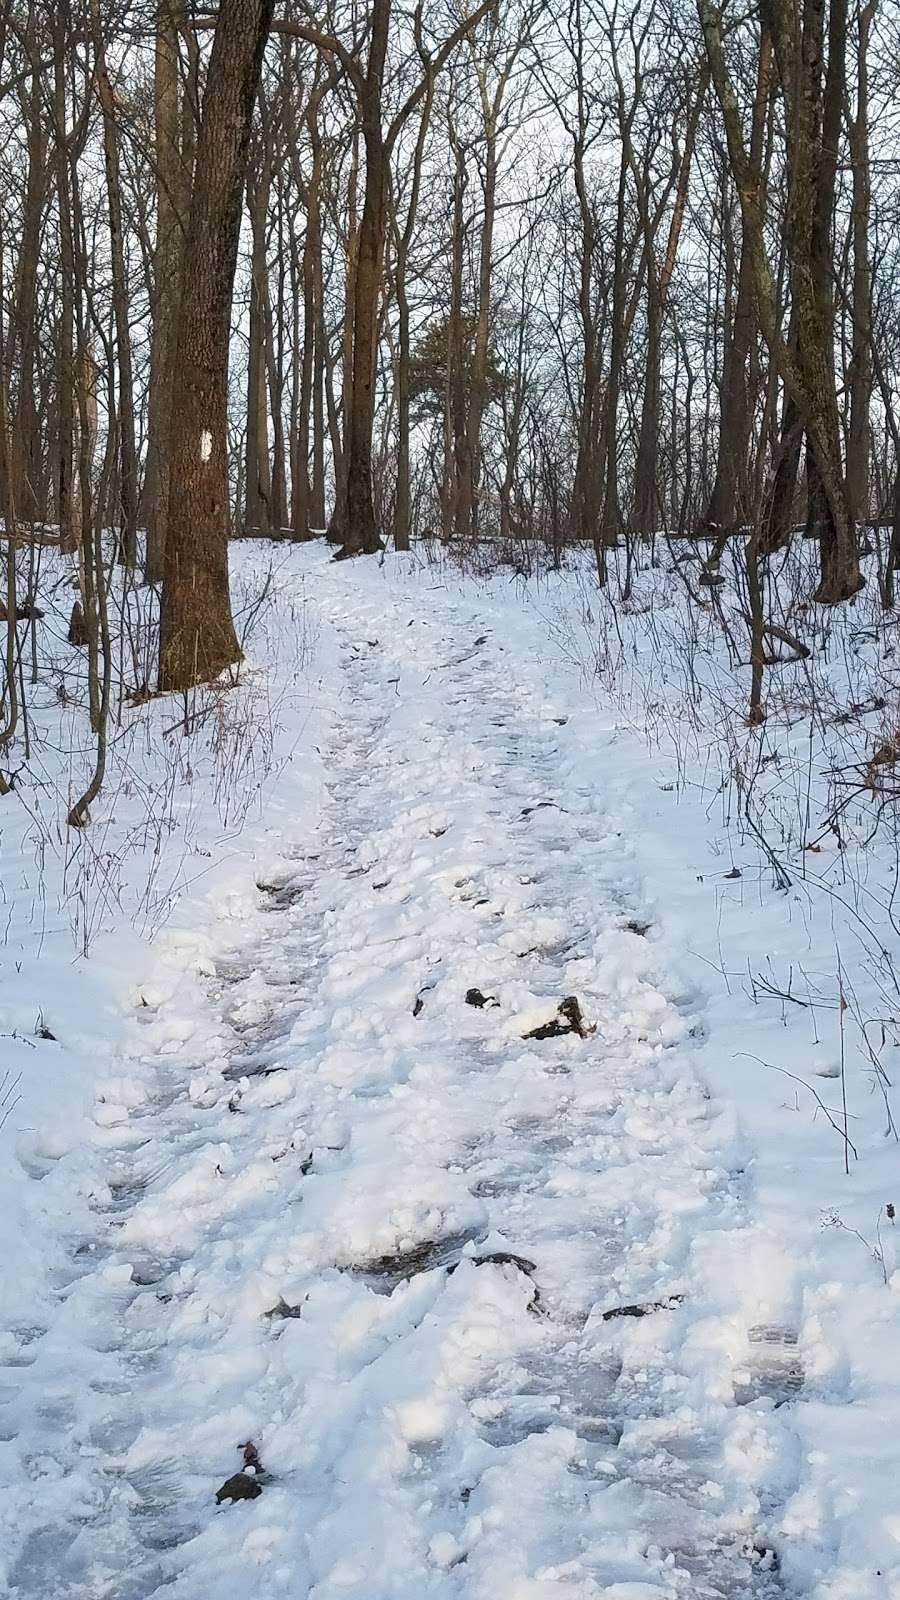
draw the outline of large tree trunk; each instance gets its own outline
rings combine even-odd
[[[410,484],[410,385],[409,372],[410,326],[409,304],[406,283],[406,266],[405,253],[401,245],[395,274],[398,314],[398,348],[396,382],[396,390],[398,425],[397,450],[397,476],[393,531],[395,549],[404,553],[410,549],[411,493]]]
[[[446,380],[444,402],[442,498],[442,534],[445,539],[451,538],[457,523],[458,484],[465,451],[465,342],[463,328],[464,201],[467,183],[464,148],[451,126],[451,144],[454,154],[453,202],[451,231],[450,296],[446,340]]]
[[[465,430],[465,471],[460,479],[457,509],[457,533],[462,536],[478,534],[478,494],[481,476],[481,436],[483,417],[487,402],[487,375],[489,354],[494,227],[496,210],[497,160],[497,105],[484,112],[484,207],[479,250],[478,307],[472,342],[472,356]]]
[[[325,485],[326,396],[325,381],[328,354],[324,310],[322,254],[320,233],[315,264],[315,338],[313,380],[313,443],[312,494],[310,508],[310,529],[320,533],[326,529]]]
[[[353,285],[353,339],[350,396],[346,416],[344,504],[337,517],[335,531],[341,536],[341,557],[377,552],[382,546],[376,525],[372,477],[372,440],[374,420],[374,391],[379,297],[381,290],[387,211],[388,156],[382,125],[382,88],[391,10],[390,0],[375,0],[372,10],[372,30],[366,74],[360,88],[360,107],[365,153],[365,181]]]
[[[347,470],[353,379],[353,360],[357,269],[359,244],[358,197],[359,165],[359,131],[354,134],[349,165],[344,276],[344,306],[340,352],[341,366],[341,401],[339,417],[334,404],[333,373],[329,368],[329,414],[335,482],[333,507],[327,530],[328,542],[341,544],[345,535],[347,506]]]
[[[764,17],[770,29],[786,107],[786,149],[789,178],[788,203],[785,222],[793,304],[797,323],[797,362],[803,382],[811,508],[816,509],[820,554],[820,580],[814,599],[830,605],[851,597],[862,585],[842,457],[835,370],[832,279],[832,232],[838,150],[845,85],[846,0],[829,0],[827,68],[823,79],[826,0],[803,0],[800,16],[793,0],[765,0]]]
[[[284,387],[284,326],[285,316],[283,234],[281,215],[279,221],[279,257],[276,304],[273,311],[270,291],[266,305],[266,369],[268,380],[269,408],[271,414],[273,431],[270,510],[270,527],[279,531],[287,529],[287,483],[284,415],[282,399]]]
[[[711,0],[698,0],[708,55],[725,124],[729,153],[741,201],[745,232],[751,252],[758,309],[769,352],[803,421],[812,468],[818,483],[815,498],[823,507],[819,528],[821,578],[813,599],[829,605],[850,598],[862,585],[842,458],[834,357],[831,236],[844,78],[846,0],[830,0],[827,76],[823,88],[824,0],[804,0],[800,11],[794,0],[762,0],[762,19],[773,40],[774,54],[785,103],[785,148],[789,195],[785,229],[797,339],[794,350],[784,340],[764,241],[761,173],[749,159],[744,146],[737,98],[725,61],[719,13]]]
[[[147,534],[146,577],[150,583],[162,582],[168,511],[171,407],[176,327],[181,280],[188,197],[188,179],[181,151],[182,117],[180,106],[179,59],[175,0],[158,0],[154,66],[154,160],[156,180],[156,236],[154,249],[147,450],[143,503]]]
[[[231,309],[251,117],[274,0],[221,0],[203,104],[190,211],[174,382],[169,519],[161,613],[160,688],[178,691],[214,677],[239,659],[240,652],[231,614],[228,581],[227,372]]]
[[[60,545],[64,551],[73,552],[78,544],[74,500],[75,366],[74,345],[75,321],[75,261],[69,169],[70,153],[66,124],[66,88],[65,77],[66,35],[64,20],[57,16],[54,21],[54,133],[56,148],[56,175],[60,252],[60,315],[58,335],[58,394],[55,510],[60,532]]]
[[[595,233],[594,213],[585,176],[584,159],[584,130],[580,125],[574,143],[574,176],[580,218],[578,305],[582,350],[582,384],[577,428],[578,440],[573,490],[572,524],[576,537],[593,543],[597,559],[598,577],[605,576],[605,549],[601,525],[603,484],[603,467],[599,436],[600,410],[600,380],[593,294]],[[620,230],[617,225],[616,244],[620,243]]]
[[[611,345],[603,417],[603,458],[605,466],[605,484],[601,526],[595,536],[595,549],[600,583],[606,582],[606,547],[617,540],[621,524],[621,508],[618,464],[618,414],[627,339],[626,318],[626,252],[625,229],[627,186],[627,161],[623,144],[620,160],[617,190],[613,280]]]
[[[396,257],[394,278],[398,313],[398,345],[396,379],[397,425],[397,475],[393,530],[395,549],[405,553],[410,547],[411,501],[410,463],[410,311],[407,287],[407,268],[420,195],[423,160],[433,101],[433,80],[429,79],[420,119],[412,166],[410,195],[404,227],[400,229],[395,209],[393,219],[396,238]]]
[[[133,569],[137,561],[138,486],[133,376],[118,137],[114,94],[107,67],[100,12],[99,0],[91,0],[91,16],[94,34],[97,90],[103,121],[105,167],[108,203],[113,306],[116,334],[116,357],[118,386],[116,423],[118,430],[120,528],[119,559]]]
[[[658,481],[658,462],[660,427],[661,357],[664,307],[658,290],[656,269],[651,266],[648,273],[647,338],[644,380],[634,482],[633,529],[638,534],[647,538],[660,526],[660,501]]]
[[[748,373],[748,365],[757,330],[751,248],[747,239],[742,238],[737,291],[730,337],[726,351],[722,383],[716,477],[704,517],[705,527],[723,536],[736,530],[750,515],[749,467],[752,407]],[[754,170],[762,172],[765,123],[771,96],[771,40],[765,31],[761,38],[749,157]]]
[[[346,505],[338,526],[342,536],[342,556],[376,552],[382,548],[375,518],[372,477],[372,442],[377,319],[385,225],[387,159],[379,122],[366,128],[366,179],[355,275],[353,322],[353,363],[346,449]]]
[[[855,523],[867,519],[869,509],[870,408],[873,384],[873,368],[871,352],[871,272],[869,246],[871,199],[868,116],[868,38],[878,0],[870,0],[859,10],[856,113],[848,125],[853,179],[853,206],[852,355],[848,377],[850,396],[850,411],[847,445],[847,491],[851,518]]]
[[[332,81],[330,77],[325,83],[317,82],[310,95],[304,118],[310,143],[311,161],[309,180],[303,187],[295,154],[295,169],[306,204],[306,225],[302,262],[303,334],[299,379],[297,430],[294,446],[295,470],[292,488],[292,529],[296,538],[303,540],[310,538],[313,525],[322,529],[324,519],[324,491],[321,503],[315,507],[319,521],[314,520],[315,485],[310,476],[310,448],[314,427],[314,391],[317,375],[316,356],[320,338],[318,308],[321,292],[321,219],[320,200],[323,163],[322,140],[319,125],[319,110],[322,98]]]
[[[23,218],[7,359],[7,394],[16,393],[12,409],[9,483],[1,491],[20,522],[34,522],[41,517],[37,488],[40,474],[40,444],[35,396],[36,300],[47,155],[47,143],[41,82],[37,64],[36,20],[33,6],[29,6],[24,37],[30,63],[32,79],[27,99],[28,104],[26,133],[27,167]]]
[[[770,555],[788,544],[795,525],[794,503],[796,494],[803,438],[803,423],[801,414],[791,392],[786,392],[783,399],[780,434],[775,452],[772,486],[762,510],[760,533],[756,548],[760,557]]]
[[[674,188],[674,201],[664,256],[660,263],[656,258],[656,231],[661,208],[652,217],[647,182],[633,155],[629,127],[624,140],[635,183],[644,238],[647,279],[647,313],[648,333],[646,367],[636,465],[633,525],[637,533],[649,537],[657,528],[662,504],[659,488],[659,460],[661,369],[663,327],[679,240],[686,210],[688,188],[699,119],[708,83],[708,69],[704,64],[685,130],[684,146],[668,181]]]

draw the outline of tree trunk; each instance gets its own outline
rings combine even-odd
[[[398,312],[398,343],[396,381],[397,425],[397,476],[393,531],[395,549],[405,553],[410,547],[411,501],[410,468],[410,313],[407,286],[408,259],[418,208],[424,155],[433,102],[433,79],[429,77],[419,125],[412,166],[410,195],[404,227],[400,229],[394,207],[393,218],[396,241],[396,257],[394,278]]]
[[[265,347],[268,297],[267,289],[266,235],[269,197],[271,188],[271,169],[268,150],[262,134],[258,167],[249,184],[252,245],[247,378],[247,423],[245,447],[245,500],[244,523],[247,532],[269,532],[271,519],[271,481],[268,442],[268,415],[265,384]]]
[[[813,599],[827,605],[850,598],[863,585],[843,470],[834,360],[830,245],[844,78],[846,0],[831,0],[827,81],[822,92],[823,0],[803,0],[801,31],[795,0],[764,0],[761,16],[773,39],[774,55],[785,103],[785,149],[788,180],[788,201],[785,229],[797,339],[795,351],[784,342],[764,238],[760,171],[749,160],[743,142],[738,102],[725,60],[719,13],[711,0],[697,0],[709,61],[725,123],[729,154],[739,192],[746,235],[751,250],[757,305],[769,352],[803,420],[809,452],[821,486],[824,510],[819,530],[821,578]]]
[[[154,247],[147,450],[143,503],[147,534],[146,577],[149,583],[162,582],[168,511],[171,401],[172,395],[174,346],[182,269],[187,203],[187,177],[182,159],[178,37],[175,10],[177,0],[158,0],[154,65],[154,160],[156,180],[156,234]]]
[[[231,310],[251,117],[274,0],[220,0],[203,104],[189,220],[173,394],[169,521],[161,611],[160,688],[179,691],[214,677],[239,659],[240,652],[231,614],[228,581],[227,370]]]
[[[321,504],[316,508],[319,520],[314,523],[313,508],[315,490],[310,478],[310,444],[314,423],[314,388],[316,380],[316,354],[319,341],[318,313],[321,267],[321,223],[320,200],[323,158],[318,116],[322,96],[331,82],[330,77],[326,84],[316,84],[310,96],[305,118],[311,153],[310,177],[305,187],[306,225],[302,263],[303,321],[302,357],[300,366],[296,450],[296,480],[293,486],[292,526],[295,537],[304,540],[310,537],[312,526],[322,527],[324,522],[324,491]]]
[[[852,354],[848,379],[850,404],[847,449],[847,490],[851,519],[855,522],[866,520],[869,510],[870,411],[873,382],[871,347],[871,271],[869,249],[871,198],[868,116],[868,39],[878,0],[869,0],[859,11],[858,31],[856,115],[849,122],[849,138],[853,179],[852,231],[853,237],[852,322]]]
[[[118,548],[120,561],[132,569],[137,563],[138,482],[133,379],[119,153],[114,94],[107,68],[101,22],[99,0],[91,0],[91,17],[94,35],[97,92],[103,120],[105,166],[108,202],[113,308],[116,332],[116,356],[118,381],[117,414],[119,457],[119,499],[121,511],[121,525]]]
[[[483,416],[487,401],[487,375],[490,334],[491,292],[497,175],[497,114],[500,107],[496,103],[489,109],[484,105],[484,207],[479,250],[478,307],[473,339],[466,425],[465,474],[461,477],[459,499],[457,507],[458,535],[478,535],[478,493],[480,482],[481,435]],[[482,85],[482,100],[487,100]]]
[[[366,162],[365,185],[354,279],[352,373],[345,453],[345,506],[336,526],[342,538],[341,557],[378,552],[383,546],[376,527],[372,478],[372,439],[374,420],[374,389],[378,312],[386,222],[388,160],[381,124],[381,86],[390,6],[387,0],[377,0],[373,12],[373,33],[363,105],[363,128]]]
[[[73,491],[75,412],[75,369],[74,346],[75,320],[75,254],[73,234],[69,165],[70,155],[66,124],[65,56],[66,42],[65,28],[61,18],[54,18],[54,132],[56,148],[56,179],[60,249],[60,316],[58,338],[58,408],[56,472],[56,514],[59,526],[61,549],[72,553],[78,544]]]
[[[40,511],[37,492],[40,452],[35,402],[36,300],[47,148],[41,81],[36,62],[35,16],[33,6],[29,6],[24,36],[31,69],[26,131],[27,167],[23,218],[8,351],[6,393],[11,394],[15,375],[15,402],[12,408],[8,498],[20,523],[39,521]]]
[[[705,527],[722,535],[735,531],[750,517],[749,463],[752,409],[748,375],[748,364],[757,330],[751,248],[745,236],[742,240],[734,314],[722,379],[716,477],[704,517]],[[771,96],[771,40],[765,31],[761,38],[750,145],[750,159],[754,170],[763,172],[763,144],[767,110]]]
[[[819,521],[820,581],[813,599],[825,605],[850,598],[862,585],[843,464],[835,372],[831,246],[838,148],[845,86],[846,0],[829,0],[827,69],[823,78],[825,0],[803,0],[800,19],[793,0],[765,0],[764,17],[770,29],[787,112],[786,139],[789,185],[785,224],[793,304],[797,321],[797,361],[805,392],[804,418],[813,486],[812,502],[821,508]]]
[[[460,461],[465,449],[465,384],[462,297],[463,291],[464,221],[464,200],[467,183],[464,147],[451,127],[451,143],[454,155],[453,202],[450,274],[450,297],[446,341],[446,385],[444,407],[442,501],[442,532],[445,539],[451,538],[457,525],[457,508]]]
[[[643,537],[648,537],[659,527],[660,507],[658,484],[658,444],[660,429],[660,375],[663,311],[663,304],[657,289],[655,269],[651,268],[648,276],[647,331],[647,347],[639,433],[634,482],[634,505],[632,521],[634,532]]]

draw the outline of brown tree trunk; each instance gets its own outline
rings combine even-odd
[[[33,5],[29,5],[23,37],[29,60],[31,85],[22,109],[27,102],[26,123],[27,169],[22,226],[7,361],[7,396],[14,390],[15,396],[11,419],[10,464],[8,497],[19,522],[35,522],[41,516],[37,488],[40,472],[40,443],[35,402],[36,298],[41,236],[43,195],[46,181],[47,147],[41,80],[37,62],[36,18]]]
[[[284,355],[283,340],[284,318],[284,244],[279,213],[279,247],[276,308],[273,312],[270,294],[267,298],[266,311],[266,369],[268,380],[269,405],[273,429],[270,516],[270,526],[277,531],[287,529],[287,486],[284,421],[282,399],[284,384]]]
[[[617,191],[613,281],[611,346],[603,416],[603,451],[605,467],[605,485],[601,528],[595,533],[595,550],[600,583],[606,582],[606,546],[616,542],[621,524],[621,508],[618,463],[618,415],[627,337],[626,322],[626,244],[625,240],[627,161],[623,145],[620,161]]]
[[[318,309],[321,295],[321,193],[323,154],[319,115],[322,98],[334,81],[330,74],[324,82],[318,80],[318,75],[306,108],[305,123],[310,145],[311,161],[309,178],[305,186],[300,177],[296,149],[294,153],[295,174],[306,204],[306,224],[302,262],[303,338],[299,375],[298,411],[294,447],[296,465],[292,487],[292,529],[295,537],[302,540],[309,539],[313,525],[321,529],[324,523],[324,480],[320,504],[315,509],[319,521],[314,518],[315,489],[310,474],[310,451],[314,425],[314,390],[317,376],[321,383],[321,368],[317,375],[316,356],[320,338]]]
[[[231,309],[251,118],[274,0],[220,0],[203,104],[189,220],[174,382],[169,520],[161,611],[160,688],[179,691],[214,677],[239,659],[240,651],[231,615],[228,578],[227,375]]]
[[[648,537],[660,526],[660,502],[658,480],[658,445],[660,430],[660,372],[662,341],[663,305],[655,284],[656,272],[652,268],[648,278],[647,341],[640,425],[634,479],[633,530],[639,535]]]
[[[271,519],[271,479],[268,440],[268,414],[265,383],[265,348],[268,302],[266,247],[268,208],[271,189],[271,169],[266,137],[264,133],[261,137],[257,168],[248,185],[252,242],[247,381],[247,420],[245,454],[245,500],[244,523],[247,532],[269,532]]]
[[[793,304],[797,321],[797,361],[805,391],[804,420],[807,438],[811,506],[819,508],[820,582],[813,598],[824,605],[850,598],[862,585],[843,464],[835,372],[831,245],[838,149],[845,85],[847,0],[829,0],[827,68],[823,77],[822,64],[825,53],[825,0],[803,0],[799,13],[792,0],[766,0],[763,14],[771,33],[786,109],[786,149],[789,183],[785,224]]]
[[[852,354],[848,378],[850,397],[847,449],[847,491],[851,518],[855,523],[867,519],[869,508],[870,410],[873,382],[871,347],[871,275],[869,238],[871,203],[868,114],[868,39],[878,0],[870,0],[860,8],[858,19],[856,112],[848,126],[853,179],[852,231],[853,235],[852,321]]]
[[[314,267],[315,277],[314,320],[315,338],[313,376],[313,444],[312,489],[310,509],[310,530],[322,534],[326,527],[325,492],[325,465],[326,413],[325,380],[327,361],[327,335],[325,325],[321,233],[320,233]]]
[[[54,134],[56,147],[56,180],[60,250],[60,317],[58,339],[58,431],[56,465],[56,514],[59,524],[61,549],[72,553],[78,544],[73,491],[75,412],[75,369],[74,346],[75,320],[75,262],[69,170],[70,153],[66,125],[66,98],[65,75],[66,32],[61,16],[54,18]]]
[[[822,63],[824,52],[824,0],[804,0],[799,10],[793,0],[763,0],[762,17],[771,38],[785,105],[785,151],[788,181],[788,202],[785,229],[797,339],[795,351],[784,342],[764,239],[761,174],[750,161],[744,147],[738,102],[725,60],[719,13],[711,0],[697,0],[709,61],[725,123],[729,154],[740,197],[745,230],[752,256],[755,289],[762,327],[771,356],[803,420],[812,467],[819,482],[824,510],[819,529],[821,579],[813,599],[829,605],[850,598],[862,585],[842,459],[834,358],[830,244],[844,79],[846,0],[831,0],[827,78],[823,90]]]
[[[462,537],[478,534],[478,493],[480,482],[481,435],[483,416],[487,400],[487,372],[489,352],[493,239],[496,205],[497,163],[496,134],[496,106],[485,116],[484,187],[484,207],[479,248],[478,307],[472,342],[472,354],[468,388],[468,403],[465,424],[465,447],[464,470],[460,475],[457,509],[457,536]]]
[[[722,383],[716,477],[704,517],[705,527],[722,535],[735,531],[750,515],[749,465],[752,412],[748,368],[749,358],[757,330],[751,249],[745,237],[741,245],[737,292],[730,338],[726,352]],[[767,111],[771,96],[771,40],[765,31],[761,38],[750,145],[750,159],[755,171],[763,172],[763,144]]]
[[[580,217],[578,303],[582,351],[582,380],[578,424],[578,442],[573,492],[573,527],[577,537],[594,545],[599,580],[605,579],[605,547],[601,525],[603,484],[603,468],[600,446],[600,380],[594,312],[593,278],[594,272],[595,229],[594,214],[586,180],[584,158],[585,129],[582,115],[574,143],[574,178]],[[622,241],[617,220],[616,239],[616,258]]]
[[[687,194],[700,114],[708,85],[708,69],[705,62],[701,69],[699,82],[687,120],[683,149],[673,165],[668,187],[674,187],[674,201],[664,256],[659,264],[656,258],[656,235],[661,214],[660,206],[652,216],[648,186],[633,156],[629,126],[625,136],[625,144],[635,183],[644,238],[647,279],[647,354],[635,475],[633,526],[637,533],[648,537],[657,528],[662,504],[659,489],[659,461],[661,366],[663,325],[687,201]]]
[[[366,75],[360,86],[360,110],[365,152],[364,198],[358,237],[353,288],[353,334],[352,371],[345,443],[345,499],[335,526],[342,540],[341,557],[377,552],[383,546],[376,526],[372,480],[372,440],[374,420],[374,391],[378,311],[387,216],[388,155],[382,125],[382,90],[391,11],[391,0],[374,0]]]
[[[803,423],[801,414],[793,397],[788,390],[783,399],[780,435],[774,457],[774,470],[771,490],[762,509],[760,536],[756,547],[760,556],[771,555],[788,544],[795,525],[795,501],[803,440]]]
[[[464,240],[464,201],[467,183],[464,147],[451,125],[451,145],[454,155],[453,206],[451,231],[450,296],[446,341],[446,384],[444,402],[442,503],[442,534],[445,539],[451,538],[456,527],[459,477],[465,450],[465,345],[462,308]]]
[[[187,206],[187,176],[182,158],[178,36],[175,9],[177,0],[157,0],[154,69],[154,157],[156,184],[156,234],[154,247],[147,450],[143,503],[147,533],[146,578],[151,583],[162,582],[168,508],[171,400],[172,394],[174,345],[181,278]]]
[[[490,9],[495,0],[486,0],[447,37],[435,55],[427,59],[425,73],[397,111],[386,132],[383,126],[383,85],[393,0],[373,0],[370,10],[368,55],[365,68],[335,39],[303,24],[288,24],[290,31],[338,58],[348,73],[355,91],[365,152],[366,168],[363,207],[358,236],[352,298],[352,367],[349,402],[346,407],[343,472],[329,535],[341,541],[340,559],[382,549],[377,526],[373,488],[372,452],[379,299],[388,220],[389,155],[402,128],[457,45]],[[420,55],[423,51],[416,21],[416,34]]]
[[[404,553],[410,549],[411,515],[410,453],[410,312],[407,285],[408,260],[418,208],[425,148],[433,101],[433,81],[429,79],[421,113],[411,172],[410,193],[405,223],[401,231],[394,206],[393,217],[396,252],[394,278],[398,315],[398,345],[396,371],[397,431],[397,474],[393,529],[395,549]]]
[[[118,381],[117,418],[119,457],[119,498],[121,509],[121,527],[119,539],[119,559],[133,569],[137,561],[138,485],[134,395],[119,152],[114,94],[108,73],[100,12],[99,0],[91,0],[91,20],[93,25],[97,91],[103,120],[105,166],[108,202],[113,308],[116,332],[116,356]]]

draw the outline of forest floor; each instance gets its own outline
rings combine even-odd
[[[76,657],[57,636],[68,587],[48,567],[48,619],[31,770],[0,814],[5,941],[0,952],[0,1080],[10,1101],[0,1136],[0,1197],[9,1230],[0,1264],[0,1590],[15,1600],[249,1600],[281,1594],[327,1600],[478,1600],[900,1597],[898,1306],[893,1214],[899,1156],[891,1114],[894,837],[886,822],[873,843],[867,797],[819,836],[850,730],[874,746],[892,653],[872,609],[866,658],[858,613],[808,663],[784,670],[768,727],[739,731],[745,666],[730,659],[711,611],[698,639],[671,574],[656,572],[615,624],[583,572],[484,580],[416,559],[334,565],[324,549],[235,549],[235,593],[255,628],[241,685],[180,709],[170,701],[124,712],[107,791],[82,839],[55,823],[86,750]]]

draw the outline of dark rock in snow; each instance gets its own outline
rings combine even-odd
[[[630,1304],[610,1309],[602,1314],[602,1320],[607,1321],[619,1318],[640,1318],[658,1311],[675,1309],[683,1303],[685,1297],[681,1294],[675,1294],[667,1297],[660,1301],[643,1304]]]
[[[276,1304],[264,1314],[267,1319],[272,1320],[300,1319],[303,1313],[302,1305],[292,1305],[285,1301],[281,1296]]]
[[[499,1002],[495,996],[489,995],[486,996],[479,988],[471,988],[466,991],[465,1000],[466,1004],[475,1008],[481,1009],[487,1006],[494,1007],[499,1005]]]
[[[243,1454],[244,1470],[238,1472],[228,1479],[216,1493],[216,1504],[221,1504],[225,1501],[251,1500],[260,1496],[262,1492],[261,1478],[265,1476],[257,1448],[251,1441],[246,1441],[240,1448]]]
[[[563,1036],[570,1033],[576,1033],[582,1039],[587,1038],[593,1030],[585,1022],[578,999],[574,996],[569,996],[559,1003],[556,1017],[523,1035],[523,1039],[545,1040]]]
[[[463,1259],[468,1259],[474,1267],[479,1267],[485,1265],[511,1265],[527,1276],[532,1276],[536,1269],[535,1263],[512,1252],[498,1251],[466,1258],[462,1257],[448,1268],[448,1275],[455,1271]]]
[[[216,1497],[217,1504],[221,1504],[227,1500],[232,1502],[242,1500],[254,1499],[262,1495],[262,1486],[254,1473],[243,1471],[235,1474],[225,1482],[217,1492]]]
[[[369,1279],[372,1287],[383,1293],[391,1293],[396,1286],[409,1278],[434,1269],[458,1264],[465,1246],[474,1237],[471,1232],[449,1235],[439,1240],[426,1240],[408,1249],[355,1264],[350,1269],[353,1273]]]

